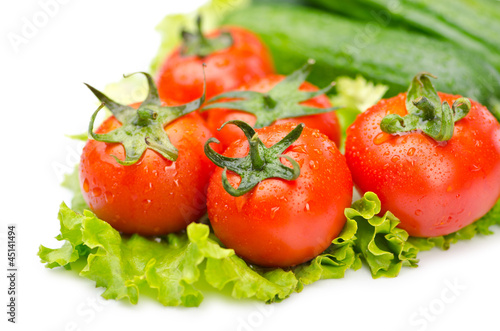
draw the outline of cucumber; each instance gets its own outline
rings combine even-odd
[[[237,25],[247,28],[258,34],[271,51],[278,73],[289,74],[310,58],[316,59],[316,64],[308,80],[319,86],[325,86],[337,76],[347,75],[352,77],[359,73],[369,80],[388,85],[389,89],[386,96],[391,96],[406,90],[410,81],[415,74],[422,71],[429,71],[440,78],[434,82],[439,91],[458,94],[477,100],[487,105],[500,98],[500,73],[475,53],[461,48],[449,42],[443,41],[421,34],[373,25],[351,20],[322,11],[306,7],[277,4],[253,5],[242,10],[230,13],[224,19],[224,24]]]
[[[405,1],[383,0],[354,0],[348,1],[348,6],[344,0],[304,0],[310,4],[318,6],[331,11],[368,22],[382,19],[385,25],[411,28],[449,41],[480,53],[500,71],[500,2],[489,0],[441,0],[437,1],[423,0]]]

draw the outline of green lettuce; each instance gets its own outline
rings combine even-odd
[[[191,223],[185,231],[157,238],[146,238],[139,235],[126,236],[121,234],[88,210],[78,212],[62,204],[59,212],[60,234],[55,238],[65,243],[60,248],[52,249],[41,246],[38,255],[48,268],[62,267],[79,270],[79,275],[94,281],[97,287],[106,288],[102,295],[106,299],[125,299],[134,304],[138,302],[139,293],[149,294],[165,306],[198,306],[203,299],[203,291],[207,286],[238,299],[254,299],[266,302],[282,301],[294,292],[299,292],[307,285],[322,279],[342,278],[348,269],[358,270],[363,259],[375,277],[384,276],[391,277],[396,276],[403,265],[415,266],[414,255],[418,251],[404,241],[409,237],[404,231],[393,227],[399,222],[394,218],[381,218],[375,215],[380,209],[380,202],[374,193],[368,193],[345,211],[347,221],[341,233],[323,253],[306,263],[290,268],[262,268],[248,264],[230,249],[224,248],[206,224]],[[66,177],[65,186],[74,191],[73,208],[79,211],[86,208],[79,188],[76,171]],[[368,239],[382,234],[384,238],[380,240]]]
[[[65,174],[63,181],[60,185],[73,193],[73,197],[71,201],[71,208],[75,211],[81,213],[86,209],[90,209],[89,208],[83,197],[80,186],[79,175],[79,165],[76,165],[73,172],[69,174]]]
[[[375,84],[366,80],[365,78],[359,75],[355,78],[353,78],[342,76],[337,78],[335,87],[336,87],[337,94],[332,96],[331,100],[333,104],[344,107],[357,109],[361,112],[376,104],[384,95],[388,91],[388,86],[381,84]]]
[[[352,208],[347,209],[345,213],[347,218],[355,220],[358,227],[357,236],[355,243],[355,251],[359,253],[363,259],[368,265],[374,278],[385,277],[394,277],[398,275],[402,266],[416,267],[418,262],[417,255],[419,249],[407,241],[409,237],[406,231],[396,227],[400,222],[392,213],[387,212],[382,216],[377,216],[381,210],[381,204],[376,194],[368,191],[361,200],[354,202]]]
[[[364,264],[369,268],[373,278],[397,276],[403,266],[417,267],[417,252],[435,247],[446,249],[458,240],[469,239],[478,234],[486,235],[492,233],[489,227],[500,224],[500,201],[480,220],[450,235],[430,238],[409,237],[407,232],[397,227],[399,221],[390,211],[380,216],[381,204],[376,194],[369,192],[345,210],[346,222],[341,233],[324,252],[306,263],[286,269],[276,268],[263,268],[248,264],[231,250],[222,246],[207,224],[191,223],[185,231],[156,238],[146,238],[138,235],[126,236],[121,234],[88,210],[80,189],[77,166],[73,173],[66,176],[63,185],[74,193],[71,210],[63,203],[59,210],[60,234],[55,238],[64,242],[60,248],[52,249],[41,246],[38,255],[48,268],[62,267],[77,270],[80,276],[95,281],[96,286],[106,288],[102,295],[106,299],[125,299],[134,304],[138,302],[140,293],[151,296],[165,306],[197,306],[203,301],[203,293],[208,287],[238,299],[254,299],[266,302],[278,302],[288,297],[294,292],[300,292],[307,285],[323,279],[342,279],[348,269],[357,270]]]
[[[106,288],[102,295],[105,299],[127,299],[133,304],[138,303],[139,292],[154,293],[157,301],[168,306],[199,306],[204,296],[198,286],[202,279],[209,285],[219,290],[226,289],[236,298],[254,298],[268,302],[279,301],[289,296],[295,289],[297,281],[292,272],[279,269],[259,273],[251,268],[230,249],[222,248],[210,232],[208,224],[191,223],[184,232],[173,234],[154,240],[137,235],[124,236],[86,209],[81,215],[70,209],[63,202],[59,214],[61,233],[56,239],[67,241],[60,249],[51,249],[41,246],[38,254],[49,269],[61,266],[70,269],[81,259],[85,259],[85,265],[78,274],[96,282],[96,286]]]
[[[108,84],[105,87],[103,93],[113,100],[121,104],[129,105],[135,103],[144,101],[147,97],[149,88],[148,87],[147,80],[141,75],[132,75],[130,76],[124,77],[120,80],[116,82]],[[108,111],[107,116],[111,115],[111,111]]]

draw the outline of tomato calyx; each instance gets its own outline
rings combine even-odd
[[[429,77],[438,78],[428,72],[421,72],[415,76],[407,92],[406,107],[408,114],[403,117],[397,114],[390,114],[384,117],[380,124],[381,130],[387,133],[394,134],[398,134],[418,130],[423,132],[438,142],[447,141],[452,138],[454,130],[454,123],[465,117],[469,112],[471,108],[471,103],[469,99],[461,97],[456,100],[451,107],[447,101],[442,102]]]
[[[266,179],[271,178],[279,178],[291,181],[297,179],[300,174],[300,167],[298,163],[288,155],[282,153],[301,136],[305,124],[299,124],[282,139],[277,143],[269,148],[264,145],[253,128],[245,122],[238,120],[232,120],[224,123],[219,130],[229,123],[238,126],[244,133],[249,142],[249,151],[248,155],[242,158],[233,158],[227,157],[216,152],[210,147],[210,143],[220,143],[216,138],[210,138],[205,145],[205,154],[213,163],[219,167],[224,168],[222,175],[222,183],[225,190],[231,195],[237,197],[243,195],[253,189],[257,184]],[[228,169],[236,173],[241,177],[241,182],[236,190],[229,182],[227,176]],[[280,161],[281,157],[287,160],[292,164],[292,169],[286,166]]]
[[[183,56],[196,56],[202,58],[210,55],[215,52],[232,47],[234,40],[229,32],[221,32],[217,37],[208,38],[204,35],[201,26],[201,16],[198,16],[196,22],[196,30],[194,33],[183,30],[181,34],[183,41],[181,46],[180,53]]]
[[[305,65],[288,76],[266,93],[262,93],[253,91],[232,91],[223,93],[209,100],[207,105],[202,108],[202,111],[217,108],[223,108],[241,111],[253,114],[256,118],[255,128],[261,128],[270,125],[278,119],[298,117],[323,113],[331,112],[339,108],[337,107],[323,108],[313,107],[302,105],[300,103],[327,93],[333,88],[334,82],[321,90],[311,92],[298,90],[304,82],[311,71],[315,61],[310,59]],[[222,99],[236,99],[238,100],[216,102]]]
[[[178,150],[171,142],[164,128],[170,122],[199,108],[204,101],[205,97],[205,83],[203,93],[201,97],[193,101],[183,105],[172,107],[162,106],[155,83],[150,75],[144,72],[138,72],[145,76],[148,82],[149,90],[147,97],[140,105],[138,109],[126,105],[122,105],[114,101],[90,85],[85,84],[102,103],[92,116],[89,124],[88,135],[97,141],[109,143],[118,143],[122,144],[125,150],[125,160],[120,160],[116,156],[111,155],[120,165],[131,165],[137,162],[148,148],[157,152],[165,158],[171,161],[176,161],[178,154]],[[123,126],[104,134],[98,134],[94,132],[94,124],[97,114],[105,105]]]

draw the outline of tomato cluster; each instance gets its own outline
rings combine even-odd
[[[120,105],[89,85],[91,90],[113,114],[94,133],[93,124],[98,111],[93,115],[89,131],[91,137],[83,151],[80,167],[80,181],[84,198],[95,214],[120,231],[145,235],[161,235],[181,230],[207,213],[216,236],[249,262],[264,266],[293,266],[310,260],[328,247],[344,226],[344,210],[351,204],[353,183],[360,192],[374,191],[379,197],[384,211],[391,210],[401,221],[401,227],[414,236],[444,235],[460,229],[484,215],[500,197],[500,125],[485,107],[465,98],[436,92],[425,73],[417,75],[407,93],[382,101],[359,116],[347,131],[345,158],[338,150],[341,134],[339,121],[326,94],[331,86],[320,89],[305,80],[314,62],[309,62],[287,77],[273,72],[270,54],[254,34],[241,28],[227,27],[203,36],[200,29],[196,34],[184,33],[184,42],[167,57],[157,78],[158,89],[148,73],[149,95],[143,103],[130,106]],[[206,66],[205,80],[202,69],[203,62]]]

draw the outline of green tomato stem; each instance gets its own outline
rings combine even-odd
[[[202,21],[201,16],[198,16],[196,20],[196,29],[194,33],[183,30],[181,34],[183,41],[181,47],[181,56],[196,56],[203,58],[210,55],[215,52],[231,47],[234,42],[230,32],[222,32],[216,37],[208,38],[203,34],[202,27]]]
[[[330,112],[339,109],[336,107],[322,108],[305,106],[302,103],[315,97],[328,93],[333,87],[333,83],[320,90],[311,92],[301,91],[300,87],[305,81],[311,71],[315,61],[310,59],[300,68],[275,85],[272,89],[265,93],[250,91],[232,91],[223,93],[209,100],[202,110],[203,111],[210,109],[225,108],[250,113],[256,116],[255,128],[260,128],[270,125],[278,119],[299,117]],[[222,99],[237,99],[232,101],[218,101]]]
[[[266,147],[252,127],[243,121],[234,120],[224,123],[221,128],[228,124],[236,125],[243,131],[249,142],[250,147],[248,155],[242,158],[229,158],[214,151],[210,146],[211,143],[220,143],[214,138],[209,139],[205,145],[205,155],[216,165],[224,169],[222,173],[222,184],[225,190],[232,196],[241,196],[253,189],[257,184],[266,179],[271,178],[281,178],[287,180],[294,180],[298,178],[300,174],[300,167],[298,163],[288,155],[283,155],[284,151],[300,137],[305,124],[299,124],[279,142],[269,148]],[[229,182],[227,175],[227,170],[231,170],[242,178],[238,188],[234,188]],[[281,162],[280,158],[285,158],[292,164],[292,168],[287,167]]]
[[[389,114],[382,119],[380,126],[382,131],[392,134],[398,134],[411,131],[420,130],[438,142],[450,140],[453,136],[455,122],[459,121],[467,115],[471,108],[471,103],[469,99],[463,97],[456,100],[451,107],[446,101],[442,102],[429,77],[437,78],[428,72],[423,72],[416,75],[411,83],[407,93],[406,103],[407,115],[403,117],[395,114]]]
[[[121,160],[112,155],[119,164],[124,165],[132,165],[139,161],[147,148],[155,151],[165,158],[172,161],[176,161],[178,156],[178,150],[171,142],[164,129],[166,125],[180,117],[185,115],[199,108],[204,101],[205,97],[205,79],[204,84],[203,93],[201,97],[187,104],[174,107],[165,107],[159,98],[157,89],[152,78],[148,73],[140,72],[146,77],[149,87],[148,95],[137,109],[124,105],[119,104],[106,96],[101,92],[87,84],[88,87],[101,102],[100,107],[92,114],[88,132],[90,137],[97,141],[109,143],[118,143],[122,144],[125,150],[125,159]],[[94,132],[94,123],[98,113],[105,105],[122,125],[118,128],[104,134],[98,134]]]

